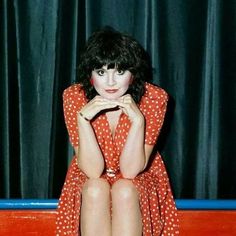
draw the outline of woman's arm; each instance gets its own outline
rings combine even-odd
[[[79,147],[75,149],[78,159],[78,164],[80,169],[90,178],[96,178],[100,177],[104,169],[104,159],[96,138],[93,128],[91,125],[90,120],[93,119],[101,110],[112,108],[118,106],[114,103],[102,98],[101,96],[97,96],[83,107],[78,114],[78,122],[79,136],[80,134],[79,141]]]
[[[82,116],[78,115],[78,127],[80,136],[79,141],[79,147],[76,148],[75,151],[78,158],[78,164],[80,169],[90,178],[99,178],[101,175],[104,169],[104,159],[96,138],[95,134],[90,122],[84,119]]]
[[[144,141],[145,125],[145,121],[144,117],[130,95],[124,95],[120,100],[119,105],[123,112],[127,114],[131,122],[131,125],[128,136],[120,157],[120,170],[122,174],[125,178],[133,178],[145,168],[148,162],[150,156],[153,149],[153,145],[145,145]]]
[[[140,172],[144,170],[148,162],[148,161],[153,149],[153,145],[145,145],[144,142],[144,122],[134,121],[131,126],[129,132],[127,139],[120,157],[120,168],[122,175],[126,178],[132,179],[133,178],[137,176]]]

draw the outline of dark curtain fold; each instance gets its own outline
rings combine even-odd
[[[107,25],[134,36],[150,54],[154,70],[153,83],[162,86],[170,96],[167,115],[161,136],[156,147],[162,153],[176,198],[200,198],[215,199],[236,197],[236,144],[235,140],[236,124],[236,71],[235,67],[236,45],[236,2],[232,0],[225,1],[215,0],[164,0],[70,0],[44,0],[40,1],[0,0],[0,125],[1,133],[0,152],[0,198],[58,198],[60,193],[67,169],[73,154],[64,123],[62,108],[62,91],[76,80],[76,67],[81,49],[93,31]]]

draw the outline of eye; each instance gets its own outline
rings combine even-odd
[[[118,75],[122,75],[126,72],[124,70],[118,69],[117,68],[117,73]]]
[[[101,69],[97,69],[99,70],[96,70],[96,72],[99,76],[103,76],[105,73],[105,71]]]

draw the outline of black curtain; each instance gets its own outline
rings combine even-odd
[[[58,198],[73,151],[69,142],[62,111],[62,91],[76,80],[76,68],[79,54],[86,40],[93,31],[107,25],[134,36],[150,54],[154,70],[154,83],[164,88],[170,96],[166,120],[157,147],[162,153],[170,178],[175,198],[204,198],[209,199],[236,198],[236,104],[236,68],[235,64],[236,48],[236,1],[232,0],[80,0],[37,0],[0,0],[0,127],[1,131],[0,150],[0,198]]]

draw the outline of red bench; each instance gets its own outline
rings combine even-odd
[[[55,234],[55,221],[56,213],[55,209],[26,209],[22,206],[20,207],[25,209],[0,209],[0,236],[4,235],[5,236],[54,236]],[[179,210],[180,222],[180,229],[181,235],[186,236],[225,236],[236,235],[236,210],[229,210],[231,209],[223,210],[198,210],[183,209]]]

